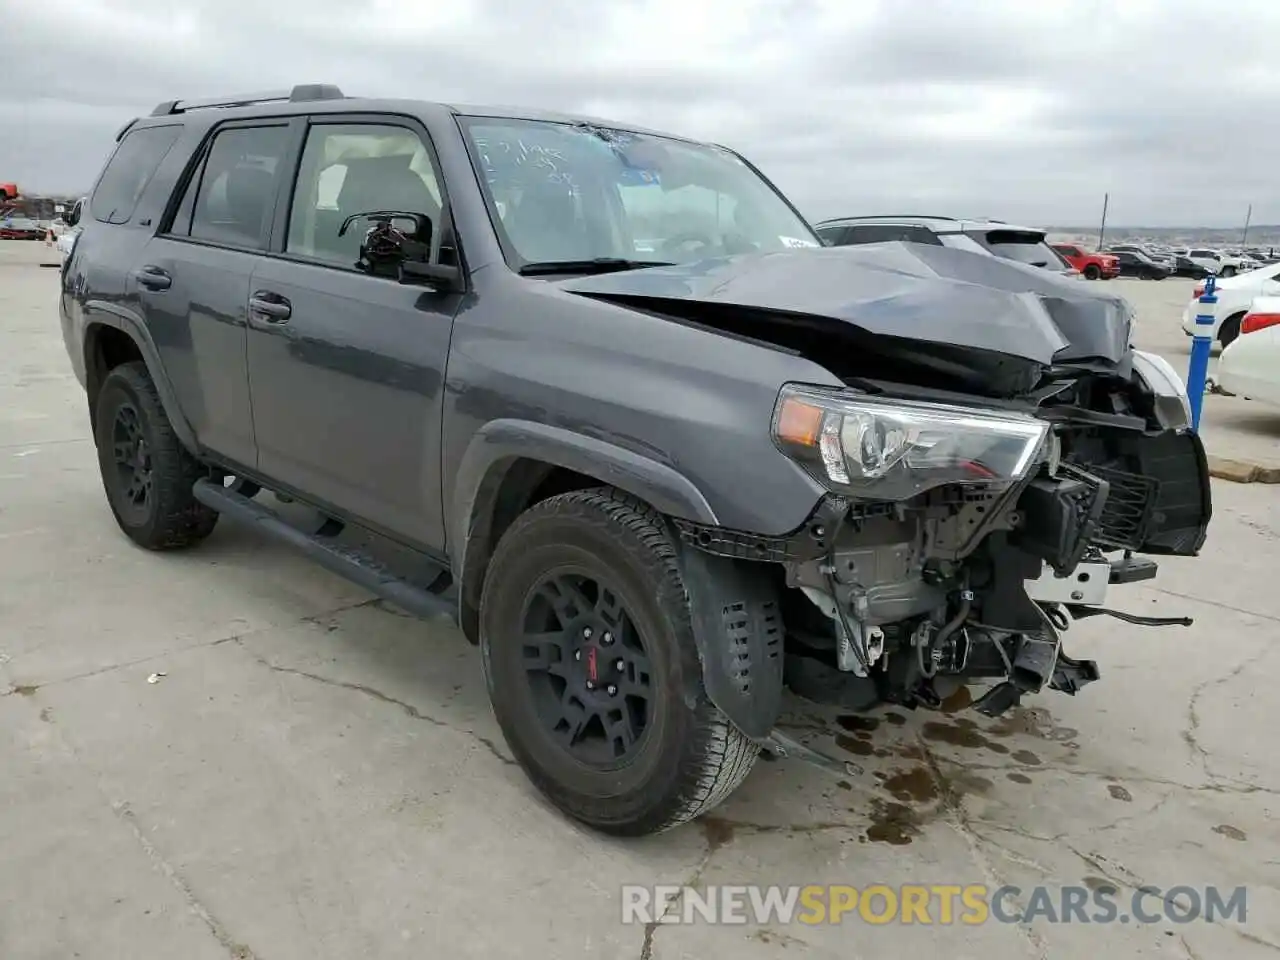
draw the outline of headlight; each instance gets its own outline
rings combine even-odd
[[[779,449],[806,467],[824,485],[879,500],[904,500],[938,486],[954,484],[1006,486],[1026,477],[1050,429],[1046,422],[1025,414],[840,393],[813,388],[786,386],[780,393],[771,428]]]

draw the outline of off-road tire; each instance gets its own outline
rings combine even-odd
[[[205,539],[216,526],[218,514],[195,499],[192,488],[196,481],[210,472],[181,445],[165,413],[153,381],[144,363],[136,361],[123,364],[111,370],[103,383],[97,401],[95,420],[95,435],[100,469],[107,500],[121,530],[138,545],[151,550],[168,550],[189,547]],[[152,478],[151,492],[143,515],[135,515],[123,507],[123,493],[114,456],[114,433],[117,411],[128,403],[136,413],[149,448]]]
[[[1095,264],[1088,264],[1083,271],[1085,278],[1092,281],[1096,281],[1100,278],[1101,274],[1099,267]]]
[[[706,698],[693,631],[689,602],[675,543],[663,518],[644,503],[608,488],[574,491],[542,501],[521,515],[502,536],[486,572],[480,608],[480,646],[489,695],[498,722],[513,755],[537,788],[562,812],[603,832],[626,836],[650,835],[691,820],[718,805],[748,776],[760,750]],[[616,775],[599,772],[573,758],[538,721],[520,652],[521,619],[527,597],[547,571],[564,564],[596,569],[614,584],[643,639],[658,682],[657,704],[637,756]]]
[[[1241,323],[1245,313],[1238,313],[1227,318],[1221,325],[1218,332],[1218,340],[1223,348],[1229,346],[1240,334]]]

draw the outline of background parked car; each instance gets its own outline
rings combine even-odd
[[[1201,280],[1214,271],[1202,265],[1183,253],[1175,253],[1175,276]]]
[[[1134,253],[1166,269],[1168,275],[1172,275],[1177,270],[1176,259],[1172,253],[1162,253],[1140,244],[1123,242],[1110,245],[1107,250],[1118,255],[1124,253]],[[1124,264],[1122,259],[1122,274]]]
[[[1089,251],[1078,245],[1067,243],[1056,243],[1050,245],[1067,263],[1082,273],[1087,280],[1110,279],[1120,274],[1119,263],[1114,255]]]
[[[1280,407],[1280,296],[1261,296],[1255,298],[1241,321],[1239,336],[1224,348],[1218,364],[1217,380],[1220,387],[1228,392]]]
[[[961,219],[929,215],[883,215],[840,218],[823,221],[817,225],[816,232],[827,246],[839,246],[894,241],[904,241],[946,246],[989,254],[1067,275],[1076,274],[1076,270],[1046,242],[1046,233],[1043,229],[1014,225],[994,220]]]
[[[1142,251],[1134,249],[1124,249],[1113,247],[1108,252],[1113,254],[1118,259],[1121,276],[1131,276],[1144,279],[1163,280],[1174,272],[1172,267],[1164,262],[1158,262]]]
[[[1195,335],[1195,318],[1202,308],[1209,307],[1215,319],[1213,333],[1224,348],[1239,336],[1241,323],[1255,297],[1266,296],[1280,296],[1280,262],[1252,271],[1221,279],[1216,282],[1217,303],[1211,306],[1200,304],[1198,298],[1203,294],[1204,286],[1198,284],[1184,311],[1182,329],[1189,335]]]
[[[45,231],[39,223],[28,218],[18,217],[13,217],[0,221],[0,239],[19,240],[39,240],[44,239]]]

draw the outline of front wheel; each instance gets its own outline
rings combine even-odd
[[[565,813],[603,832],[634,836],[656,833],[692,819],[718,804],[743,782],[760,751],[705,696],[687,596],[675,545],[662,518],[644,504],[606,488],[566,493],[539,503],[518,518],[503,536],[486,573],[480,612],[480,644],[491,703],[508,745],[535,786]]]
[[[1101,277],[1101,272],[1098,266],[1094,264],[1088,264],[1083,271],[1085,278],[1089,280],[1097,280]]]
[[[96,403],[95,436],[101,475],[108,503],[121,530],[139,545],[156,551],[190,546],[210,535],[219,515],[195,499],[192,487],[208,471],[181,445],[166,415],[145,363],[129,362],[111,370],[103,384]]]

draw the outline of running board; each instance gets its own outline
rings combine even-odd
[[[414,615],[427,620],[445,619],[457,624],[457,606],[453,600],[415,585],[396,575],[370,557],[336,542],[332,538],[308,534],[287,523],[273,511],[218,484],[202,478],[194,484],[193,493],[199,502],[232,519],[244,522],[301,551],[326,569],[362,587],[382,599]]]

